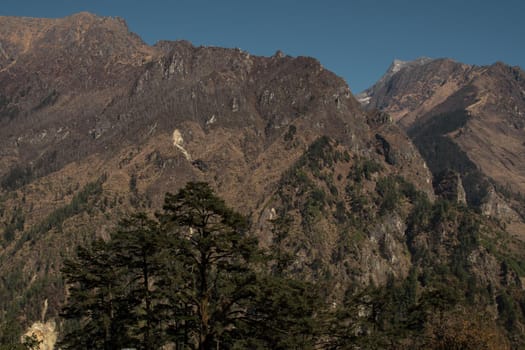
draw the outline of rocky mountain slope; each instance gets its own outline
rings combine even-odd
[[[0,17],[0,279],[0,319],[4,325],[15,319],[25,327],[37,321],[62,327],[58,314],[66,293],[60,273],[63,258],[71,255],[78,244],[85,244],[97,237],[107,238],[118,219],[133,211],[158,212],[166,192],[174,192],[189,181],[206,181],[233,207],[249,217],[262,247],[277,243],[295,258],[288,272],[325,286],[325,298],[334,308],[345,307],[357,293],[389,284],[396,293],[408,286],[416,291],[410,305],[423,305],[425,292],[451,285],[458,287],[462,307],[460,315],[447,311],[458,322],[470,312],[489,308],[492,319],[485,324],[513,344],[524,342],[519,328],[524,319],[516,305],[522,301],[520,243],[507,234],[504,224],[482,217],[462,205],[434,198],[433,176],[414,145],[385,112],[363,110],[344,81],[311,58],[286,56],[280,52],[271,57],[257,57],[241,50],[194,46],[187,42],[160,42],[151,47],[130,31],[122,20],[84,13],[56,20]],[[437,62],[424,62],[400,68],[386,83],[408,69],[421,69]],[[439,104],[465,102],[462,94],[452,100],[436,98]],[[456,176],[444,176],[446,188],[454,187]],[[370,105],[388,106],[376,98],[371,93]],[[499,66],[500,75],[509,76],[515,72]],[[469,70],[446,61],[453,71]],[[510,84],[520,84],[521,72]],[[471,114],[480,105],[469,104]],[[504,323],[512,316],[511,327]]]
[[[58,231],[54,225],[44,228],[46,235],[31,238],[31,246],[20,242],[22,233],[40,223],[61,208],[83,200],[94,192],[110,213],[91,214],[86,220],[94,225],[87,230],[93,236],[103,236],[111,226],[113,211],[125,211],[133,207],[159,209],[165,191],[174,191],[188,181],[197,179],[209,181],[231,203],[237,203],[244,213],[257,219],[275,190],[282,173],[292,165],[319,136],[328,135],[354,154],[382,158],[375,150],[375,133],[381,134],[392,143],[389,153],[399,152],[398,166],[392,170],[410,176],[408,169],[419,168],[422,175],[421,188],[430,193],[430,176],[417,152],[395,127],[377,125],[372,129],[367,123],[367,117],[343,81],[311,58],[276,55],[272,57],[255,57],[245,52],[220,48],[194,47],[188,42],[161,42],[152,47],[147,46],[118,19],[104,18],[85,13],[58,20],[3,18],[0,36],[5,57],[0,75],[2,103],[0,138],[3,218],[6,223],[3,257],[11,255],[25,259],[36,252],[48,251],[41,244],[59,231],[78,228],[79,218],[64,218]],[[42,263],[37,259],[31,259],[35,268]],[[77,216],[82,209],[74,209],[72,215]]]
[[[523,220],[523,195],[525,191],[525,169],[522,161],[525,156],[525,72],[518,67],[511,67],[501,63],[483,67],[466,65],[447,59],[422,60],[397,65],[397,70],[390,69],[382,80],[361,94],[361,100],[367,103],[367,108],[377,108],[389,114],[408,134],[417,146],[434,174],[452,170],[460,174],[470,203],[480,207],[484,213],[515,222]],[[522,234],[523,226],[513,228],[516,234]]]

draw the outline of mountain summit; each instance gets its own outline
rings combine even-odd
[[[367,106],[370,102],[370,101],[375,94],[384,89],[392,77],[402,69],[409,69],[416,66],[423,65],[433,60],[427,57],[421,57],[411,61],[404,61],[397,59],[394,60],[389,67],[384,75],[371,87],[359,93],[356,97],[361,104]]]

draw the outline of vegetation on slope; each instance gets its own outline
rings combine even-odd
[[[408,133],[419,150],[433,174],[439,174],[448,170],[452,170],[460,174],[463,182],[467,196],[467,200],[470,205],[479,206],[486,195],[489,184],[485,176],[481,173],[476,164],[471,161],[467,155],[448,135],[449,133],[456,132],[464,127],[469,117],[468,112],[464,110],[459,110],[443,114],[437,116],[425,123],[417,125],[411,129]]]
[[[309,348],[332,349],[418,348],[437,349],[505,349],[522,346],[525,338],[523,333],[525,297],[521,285],[525,264],[513,248],[516,243],[511,240],[498,222],[484,218],[464,205],[440,199],[434,202],[378,159],[353,154],[332,139],[324,137],[314,142],[305,153],[282,177],[268,206],[274,209],[269,250],[262,250],[251,233],[252,228],[248,220],[231,209],[204,183],[190,183],[176,194],[167,194],[163,211],[153,218],[141,212],[124,217],[109,239],[81,245],[64,265],[63,274],[68,290],[60,324],[63,348],[94,349],[129,347],[153,349],[169,343],[177,348],[214,349],[271,348],[278,349]],[[85,204],[67,206],[57,212],[75,214],[90,207],[90,198],[97,197],[99,192],[86,190],[73,197]],[[49,294],[49,279],[34,284],[30,299],[37,310],[41,300],[36,295]],[[2,320],[4,326],[13,321],[22,309],[18,307]],[[63,215],[49,215],[60,219],[54,225],[35,225],[59,231]],[[12,291],[25,291],[26,284],[9,285]]]
[[[274,203],[284,225],[280,231],[278,244],[295,258],[288,271],[327,287],[325,297],[334,300],[331,329],[332,343],[328,348],[455,348],[505,348],[523,345],[524,335],[520,329],[524,321],[522,307],[525,299],[520,280],[523,261],[518,250],[508,248],[516,244],[504,231],[499,222],[485,218],[466,206],[442,199],[432,202],[412,185],[372,159],[344,156],[344,148],[325,138],[318,140],[283,178]]]

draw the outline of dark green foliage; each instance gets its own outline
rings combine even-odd
[[[130,192],[135,193],[137,192],[137,177],[134,173],[130,176],[129,187]]]
[[[312,144],[304,154],[281,178],[279,196],[282,202],[282,209],[284,213],[294,209],[299,209],[301,214],[301,223],[306,233],[310,234],[311,238],[317,237],[313,233],[316,224],[324,214],[337,216],[339,223],[343,224],[347,220],[345,204],[336,198],[341,194],[335,182],[333,171],[336,163],[350,160],[349,152],[342,152],[336,149],[333,142],[327,137],[320,137]],[[338,181],[342,180],[341,174],[339,174]],[[294,189],[290,191],[282,191],[286,189]]]
[[[347,201],[348,201],[354,222],[353,221],[354,226],[362,227],[363,220],[365,220],[370,214],[368,207],[370,203],[368,197],[360,190],[358,186],[347,185],[345,189]]]
[[[13,119],[20,113],[20,109],[16,106],[10,98],[4,95],[0,94],[0,120],[1,122],[3,118],[8,117],[9,121]]]
[[[22,231],[24,228],[25,218],[21,208],[15,206],[12,216],[10,220],[7,224],[4,230],[3,234],[3,238],[6,244],[7,244],[14,240],[16,231]]]
[[[0,181],[0,186],[6,190],[13,191],[22,187],[30,183],[34,180],[42,177],[59,169],[59,163],[57,160],[57,150],[52,152],[45,152],[30,166],[15,165]]]
[[[21,267],[13,269],[10,273],[6,275],[1,277],[0,281],[3,288],[0,288],[0,306],[2,310],[5,310],[6,316],[2,315],[2,321],[8,319],[14,319],[17,315],[20,308],[18,304],[14,302],[8,302],[11,300],[17,300],[16,297],[25,285],[26,281]]]
[[[24,272],[23,267],[16,267],[0,278],[0,308],[3,312],[0,315],[0,323],[11,320],[18,323],[19,326],[28,326],[19,316],[23,315],[28,319],[33,320],[40,319],[42,307],[44,300],[48,300],[50,308],[62,302],[63,297],[62,293],[64,286],[60,277],[50,274],[44,274],[42,270],[38,275],[31,275]]]
[[[309,192],[306,193],[304,206],[301,207],[302,220],[303,226],[306,230],[311,231],[313,227],[312,225],[317,221],[319,217],[324,211],[326,198],[326,193],[321,189],[313,185]]]
[[[333,349],[382,348],[432,348],[437,344],[457,345],[472,342],[476,336],[464,330],[469,311],[495,310],[495,300],[500,294],[502,286],[489,288],[480,267],[490,268],[488,255],[481,246],[490,240],[485,236],[492,225],[477,213],[460,204],[442,200],[432,203],[426,195],[402,177],[393,175],[381,176],[385,169],[372,160],[356,159],[347,178],[337,177],[337,183],[333,181],[342,167],[333,167],[340,159],[331,143],[320,140],[294,166],[280,184],[279,198],[283,204],[278,211],[283,217],[290,214],[295,229],[301,232],[292,236],[278,235],[278,242],[289,254],[280,254],[285,257],[284,270],[314,278],[328,284],[328,280],[320,279],[326,269],[326,257],[317,255],[316,247],[323,243],[323,227],[338,228],[334,249],[328,250],[330,262],[339,269],[338,273],[351,281],[362,272],[356,261],[370,245],[369,236],[379,224],[403,221],[406,226],[405,238],[412,265],[407,279],[391,278],[387,285],[377,288],[371,287],[363,293],[355,292],[362,289],[349,283],[350,297],[345,305],[334,314],[341,319],[329,330],[328,343],[333,342]],[[498,260],[507,262],[501,273],[503,283],[515,290],[519,289],[517,276],[523,272],[519,258],[496,254]],[[501,332],[500,326],[508,318],[510,324],[521,325],[522,315],[519,311],[501,316],[500,325],[483,320],[481,324]],[[513,303],[507,303],[501,296],[499,304],[509,306],[502,308],[519,310],[520,293],[514,292],[508,296]],[[294,252],[306,252],[306,258],[298,264]],[[336,226],[329,226],[335,222],[325,221],[327,215],[334,217]],[[492,241],[491,255],[498,250],[496,242]],[[345,189],[343,199],[339,190],[343,185]],[[422,336],[430,333],[430,340]],[[488,344],[486,339],[477,343]],[[325,157],[320,162],[316,157]],[[447,319],[453,324],[447,326]]]
[[[517,306],[513,298],[509,296],[506,292],[502,292],[496,299],[498,310],[499,316],[507,330],[511,331],[517,326],[518,312]]]
[[[54,308],[62,302],[63,295],[60,291],[64,289],[63,283],[60,276],[56,276],[51,261],[44,258],[35,272],[35,276],[20,269],[13,269],[4,276],[0,282],[0,309],[5,311],[8,316],[15,317],[22,314],[30,320],[40,319],[40,311],[45,298],[49,301],[50,309]],[[39,224],[24,232],[21,237],[16,243],[15,249],[20,249],[22,245],[30,239],[34,239],[35,235],[44,233],[53,228],[59,228],[63,221],[67,218],[88,209],[90,200],[101,192],[103,177],[100,180],[86,185],[80,192],[76,194],[69,204],[54,211]],[[15,212],[15,227],[19,230],[23,230],[23,214],[18,208]],[[0,315],[0,321],[7,316]]]
[[[66,349],[116,349],[124,347],[143,349],[156,349],[169,342],[176,345],[178,349],[215,349],[218,345],[222,348],[241,349],[246,347],[283,349],[312,347],[315,338],[313,316],[318,297],[311,285],[284,277],[277,269],[270,275],[266,264],[274,260],[258,248],[257,241],[247,234],[248,224],[246,218],[227,207],[206,183],[190,183],[174,195],[167,193],[163,213],[158,215],[158,222],[140,213],[122,221],[109,242],[96,241],[88,248],[78,247],[76,258],[66,261],[63,271],[66,280],[70,285],[70,297],[63,311],[63,317],[69,320],[62,345]],[[281,263],[270,263],[275,267]]]
[[[89,250],[79,246],[76,259],[65,261],[63,272],[67,282],[74,284],[70,289],[70,297],[62,315],[65,319],[78,322],[70,322],[69,329],[62,342],[65,348],[79,349],[90,348],[110,349],[138,344],[144,349],[156,349],[166,340],[161,330],[167,327],[160,324],[162,317],[166,315],[167,306],[163,303],[164,297],[157,286],[161,269],[157,253],[161,245],[158,227],[156,222],[147,218],[144,214],[136,214],[121,221],[110,242],[95,241]]]
[[[355,349],[359,348],[372,349],[409,349],[434,348],[428,345],[424,335],[425,331],[434,330],[433,322],[437,319],[446,326],[446,320],[449,314],[455,310],[457,305],[463,302],[455,287],[442,284],[436,284],[424,288],[420,287],[418,274],[413,267],[405,280],[399,280],[391,279],[385,287],[378,288],[371,286],[358,293],[351,293],[346,297],[343,307],[338,309],[331,321],[329,328],[331,335],[329,349]]]
[[[48,95],[43,98],[40,102],[34,109],[35,110],[43,109],[44,108],[52,105],[57,101],[60,94],[56,90],[52,90]]]
[[[164,213],[160,218],[163,226],[169,236],[170,247],[173,256],[177,256],[180,266],[176,273],[183,283],[171,286],[172,294],[170,298],[176,314],[187,320],[182,327],[184,336],[198,349],[209,349],[229,333],[229,329],[235,324],[235,320],[243,315],[246,302],[253,297],[256,279],[255,273],[250,269],[250,265],[257,257],[257,242],[246,235],[247,223],[245,218],[228,208],[222,200],[215,196],[210,187],[203,183],[190,183],[175,195],[167,194],[164,207]]]
[[[313,349],[319,340],[321,329],[320,319],[316,316],[323,308],[318,287],[311,283],[297,280],[291,277],[292,264],[295,258],[283,245],[288,235],[293,220],[289,215],[273,219],[273,241],[270,247],[271,255],[265,257],[266,263],[262,266],[270,271],[270,273],[259,273],[253,301],[250,305],[246,316],[240,320],[235,336],[237,339],[232,348],[236,349]]]
[[[39,350],[40,348],[41,340],[40,342],[34,334],[30,336],[24,336],[22,342],[22,346],[23,346],[25,350]]]
[[[509,254],[505,255],[507,256],[499,256],[500,259],[503,260],[503,264],[507,265],[509,270],[511,270],[521,277],[525,276],[525,261],[519,259],[519,257],[513,256]]]
[[[400,176],[388,176],[377,180],[376,185],[376,191],[379,196],[378,200],[379,212],[380,215],[384,215],[389,212],[399,210],[401,200],[405,198],[412,202],[416,202],[419,196],[423,195],[416,190],[413,184],[409,183]]]
[[[16,166],[8,172],[2,179],[0,185],[5,189],[10,191],[15,190],[23,186],[32,181],[34,177],[32,169],[29,167]]]
[[[64,308],[62,315],[65,319],[78,320],[80,327],[70,330],[61,343],[61,347],[65,349],[118,349],[130,344],[130,340],[125,331],[125,319],[130,315],[125,300],[125,292],[126,286],[123,282],[120,269],[115,264],[115,255],[108,243],[98,239],[88,248],[78,247],[75,259],[64,261],[63,275],[70,285],[68,302]]]
[[[426,230],[430,223],[432,216],[432,212],[433,206],[426,194],[419,192],[414,198],[412,210],[407,220],[407,229],[406,233],[407,239],[407,245],[410,250],[412,255],[418,260],[425,252],[418,249],[414,246],[414,240],[416,235],[422,231]]]
[[[347,214],[346,209],[344,202],[340,201],[336,203],[336,210],[334,214],[334,218],[336,219],[339,224],[341,224],[345,222],[347,218]]]
[[[16,320],[9,319],[0,324],[0,350],[38,350],[40,342],[36,338],[36,336],[25,336],[21,342],[21,337],[23,332],[22,329]]]
[[[376,185],[376,191],[379,195],[378,202],[380,216],[399,209],[402,200],[405,199],[413,203],[416,203],[421,200],[421,196],[425,197],[424,194],[416,190],[413,184],[408,182],[403,178],[399,176],[388,176],[377,180]]]
[[[416,262],[430,261],[431,251],[423,250],[413,244],[418,232],[428,232],[433,239],[430,248],[446,245],[449,255],[449,264],[445,265],[434,264],[428,271],[432,271],[444,278],[451,273],[463,284],[462,289],[468,293],[477,288],[470,277],[471,275],[469,257],[472,252],[480,246],[480,222],[476,214],[467,208],[445,200],[440,200],[431,205],[425,198],[421,197],[416,200],[408,222],[407,239],[408,245]],[[438,239],[445,226],[449,231],[453,225],[454,230],[447,238]]]
[[[390,177],[386,177],[378,180],[376,184],[376,192],[380,195],[381,199],[380,208],[380,214],[383,215],[396,209],[398,206],[401,196],[399,191],[397,187],[397,183],[394,178]]]
[[[55,210],[39,223],[33,226],[29,231],[25,233],[23,238],[20,240],[20,244],[28,240],[34,239],[38,235],[42,234],[51,230],[52,229],[56,229],[60,230],[62,224],[65,220],[86,210],[89,209],[88,203],[91,198],[99,196],[102,192],[102,185],[105,180],[105,177],[101,177],[96,181],[88,183],[71,199],[70,203]]]
[[[462,109],[452,112],[437,116],[433,118],[428,122],[417,126],[409,131],[411,137],[433,174],[438,174],[446,170],[452,170],[460,174],[467,197],[467,202],[471,205],[478,206],[486,194],[487,187],[489,183],[477,168],[475,164],[471,161],[463,150],[446,135],[464,126],[469,118],[468,112]]]
[[[126,286],[126,294],[123,298],[128,309],[130,319],[124,326],[128,331],[129,336],[137,343],[142,344],[145,349],[157,349],[165,340],[163,333],[164,327],[161,323],[162,317],[166,315],[167,306],[163,301],[164,297],[158,284],[161,280],[163,265],[157,253],[163,242],[160,233],[157,222],[150,219],[144,214],[139,213],[121,221],[117,230],[112,235],[110,244],[115,256],[115,266],[123,270],[123,280]]]
[[[358,183],[362,181],[363,179],[370,180],[372,179],[372,175],[379,172],[383,170],[383,168],[380,164],[375,161],[371,159],[358,159],[354,164],[351,171],[348,175],[348,179],[349,178]]]
[[[20,337],[23,331],[21,326],[13,319],[8,319],[0,324],[0,350],[12,350],[25,349],[25,347],[22,347],[20,343]]]
[[[294,125],[290,125],[285,135],[284,136],[284,141],[288,142],[292,141],[295,135],[297,130],[295,126]]]
[[[315,176],[319,176],[321,171],[326,168],[332,169],[335,163],[344,159],[344,154],[336,151],[329,137],[325,136],[320,137],[311,144],[307,150],[294,166],[296,168],[304,167],[312,171]]]
[[[276,276],[266,276],[260,280],[253,300],[245,318],[241,319],[235,332],[236,340],[233,349],[314,349],[317,339],[319,326],[313,312],[319,309],[319,297],[314,287],[307,283]]]

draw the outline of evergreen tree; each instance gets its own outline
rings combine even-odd
[[[122,220],[108,243],[98,239],[87,248],[79,247],[75,258],[66,261],[62,272],[69,286],[69,297],[63,311],[68,330],[61,344],[63,349],[117,349],[125,347],[141,349],[157,349],[169,343],[177,349],[242,349],[246,348],[299,349],[313,348],[316,338],[315,313],[319,297],[313,285],[288,278],[285,271],[291,257],[283,252],[272,257],[259,248],[256,239],[248,234],[248,223],[246,218],[226,206],[206,183],[189,183],[175,195],[167,194],[163,213],[158,215],[158,221],[150,219],[144,214],[139,213]]]
[[[293,222],[292,216],[277,217],[272,222],[273,242],[265,257],[263,270],[257,275],[257,282],[254,296],[250,303],[244,316],[238,324],[237,333],[237,341],[233,348],[238,349],[312,349],[317,345],[321,331],[321,324],[320,315],[324,305],[320,297],[319,288],[311,283],[291,277],[292,264],[295,258],[284,246]]]
[[[179,264],[177,272],[179,282],[183,281],[182,285],[172,285],[170,289],[172,304],[178,309],[174,312],[185,320],[184,324],[185,336],[194,349],[211,349],[220,346],[221,341],[226,340],[236,327],[237,322],[243,318],[248,304],[254,298],[257,278],[252,266],[260,254],[256,240],[247,235],[248,222],[245,218],[227,207],[222,199],[217,197],[207,183],[189,183],[175,195],[167,193],[161,222],[168,235],[172,256]]]
[[[121,221],[117,230],[111,237],[111,248],[114,253],[115,265],[123,271],[122,280],[126,287],[122,300],[128,308],[130,319],[125,322],[128,333],[135,341],[135,347],[148,350],[158,348],[164,340],[162,329],[162,321],[166,307],[161,292],[157,286],[159,280],[161,266],[159,256],[161,235],[157,222],[150,219],[142,212],[131,216]]]
[[[7,319],[6,321],[0,324],[0,350],[35,350],[39,349],[39,345],[40,343],[34,334],[30,336],[25,336],[21,337],[22,332],[23,333],[22,329],[16,320],[12,319]]]
[[[315,348],[319,329],[318,319],[315,315],[316,311],[320,311],[322,305],[316,289],[309,283],[280,276],[265,275],[260,277],[256,294],[249,307],[244,318],[238,323],[237,334],[237,340],[233,349],[272,349],[276,350],[295,349],[307,350]]]
[[[125,330],[125,321],[129,319],[128,308],[122,303],[125,287],[121,279],[122,272],[115,265],[115,257],[108,243],[98,239],[88,248],[78,247],[76,257],[65,261],[62,272],[69,285],[69,294],[67,304],[63,310],[62,315],[66,320],[70,320],[69,325],[70,330],[65,335],[61,343],[62,349],[119,349],[129,342]]]

